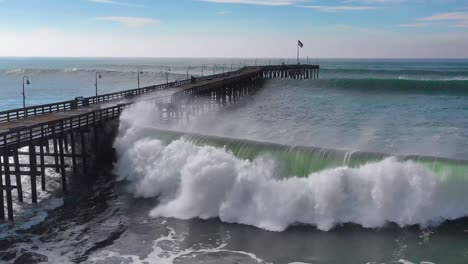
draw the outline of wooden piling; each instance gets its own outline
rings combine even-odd
[[[0,220],[4,221],[5,219],[4,202],[4,191],[3,178],[2,167],[3,161],[0,165]],[[2,158],[0,154],[0,162]]]
[[[8,148],[7,147],[4,151],[3,155],[4,173],[5,183],[4,187],[6,194],[7,210],[8,220],[13,221],[13,207],[12,194],[12,190],[10,174],[9,152]]]
[[[76,148],[75,135],[74,131],[71,131],[70,134],[71,153],[72,157],[72,163],[73,173],[76,173],[77,171],[76,154]]]
[[[59,162],[58,149],[57,135],[55,127],[54,126],[52,133],[53,133],[53,137],[52,142],[53,140],[53,145],[54,157],[55,169],[57,173],[60,172]]]
[[[31,171],[30,179],[32,203],[36,204],[37,202],[37,188],[36,183],[37,169],[36,150],[34,145],[32,141],[30,141],[29,147],[29,151],[30,173]]]
[[[41,142],[39,146],[40,154],[41,177],[41,188],[44,192],[46,189],[46,175],[45,162],[44,145],[42,141]]]
[[[65,168],[64,151],[64,139],[63,141],[64,135],[63,126],[63,122],[61,122],[61,135],[59,138],[59,147],[60,165],[60,169],[62,184],[62,189],[63,193],[67,193],[67,187],[66,172]]]
[[[18,200],[19,202],[23,202],[23,201],[22,182],[21,181],[20,167],[19,158],[18,149],[15,149],[13,155],[13,159],[15,171],[16,183]]]
[[[86,174],[87,172],[87,158],[86,149],[85,132],[82,130],[80,130],[80,137],[82,160],[82,164],[83,174]]]

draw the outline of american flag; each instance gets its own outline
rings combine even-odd
[[[303,44],[299,39],[298,41],[298,46],[302,48],[303,48]]]

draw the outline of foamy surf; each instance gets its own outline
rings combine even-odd
[[[419,163],[388,158],[356,167],[341,166],[312,173],[304,177],[289,176],[285,178],[280,177],[276,160],[267,156],[260,156],[251,161],[238,158],[231,152],[223,148],[196,145],[183,139],[176,140],[166,145],[155,136],[139,138],[134,128],[122,131],[114,144],[119,155],[115,170],[121,178],[130,181],[130,189],[136,197],[159,197],[160,203],[149,214],[154,217],[172,217],[181,219],[200,218],[205,219],[217,217],[225,222],[245,224],[272,231],[282,231],[292,225],[305,224],[316,226],[319,230],[331,230],[334,226],[346,223],[355,223],[367,228],[383,227],[388,223],[394,223],[400,226],[418,225],[422,226],[435,225],[447,220],[457,219],[468,215],[467,195],[468,180],[464,178],[439,175]]]
[[[128,263],[137,264],[170,264],[177,263],[182,260],[191,260],[203,258],[203,256],[212,255],[216,255],[222,259],[235,263],[268,264],[254,254],[249,252],[230,250],[227,247],[227,238],[223,241],[219,241],[216,246],[196,245],[194,247],[184,248],[182,246],[188,234],[184,233],[177,233],[172,227],[167,227],[169,233],[152,241],[152,251],[145,256],[127,255],[119,252],[108,250],[103,251],[89,258],[89,262],[94,263],[99,263],[105,261],[109,261],[113,259],[125,259]]]

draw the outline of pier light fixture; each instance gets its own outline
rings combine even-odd
[[[137,72],[137,83],[139,89],[140,87],[140,74],[143,74],[143,71],[139,69]]]
[[[205,65],[202,65],[201,72],[202,78],[204,75],[204,71]]]
[[[26,97],[25,90],[25,85],[29,85],[31,84],[28,76],[24,75],[26,76],[23,76],[22,91],[23,103],[23,107],[24,111],[26,107],[25,104]]]
[[[101,79],[102,77],[101,73],[98,70],[95,74],[95,95],[98,96],[98,79]]]
[[[213,67],[213,75],[215,75],[216,69],[216,64],[214,64]]]
[[[189,78],[189,74],[190,66],[187,66],[187,70],[186,75],[187,73],[186,77],[187,81]]]
[[[170,72],[170,68],[168,67],[166,67],[166,84],[168,84],[169,83],[168,78],[168,73]]]

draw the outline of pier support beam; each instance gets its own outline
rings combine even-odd
[[[7,210],[8,220],[13,221],[13,207],[12,194],[12,190],[10,174],[9,149],[5,149],[3,155],[4,173],[5,183],[4,187],[3,187],[6,193]],[[2,191],[2,198],[3,196],[3,189]]]
[[[21,179],[20,168],[18,149],[15,149],[13,153],[13,159],[15,171],[16,184],[17,190],[18,201],[22,203],[23,201],[22,183]]]
[[[30,179],[31,187],[31,191],[32,203],[37,203],[37,188],[36,184],[37,168],[37,163],[36,150],[34,145],[32,141],[31,141],[29,145],[30,173],[31,171]]]

